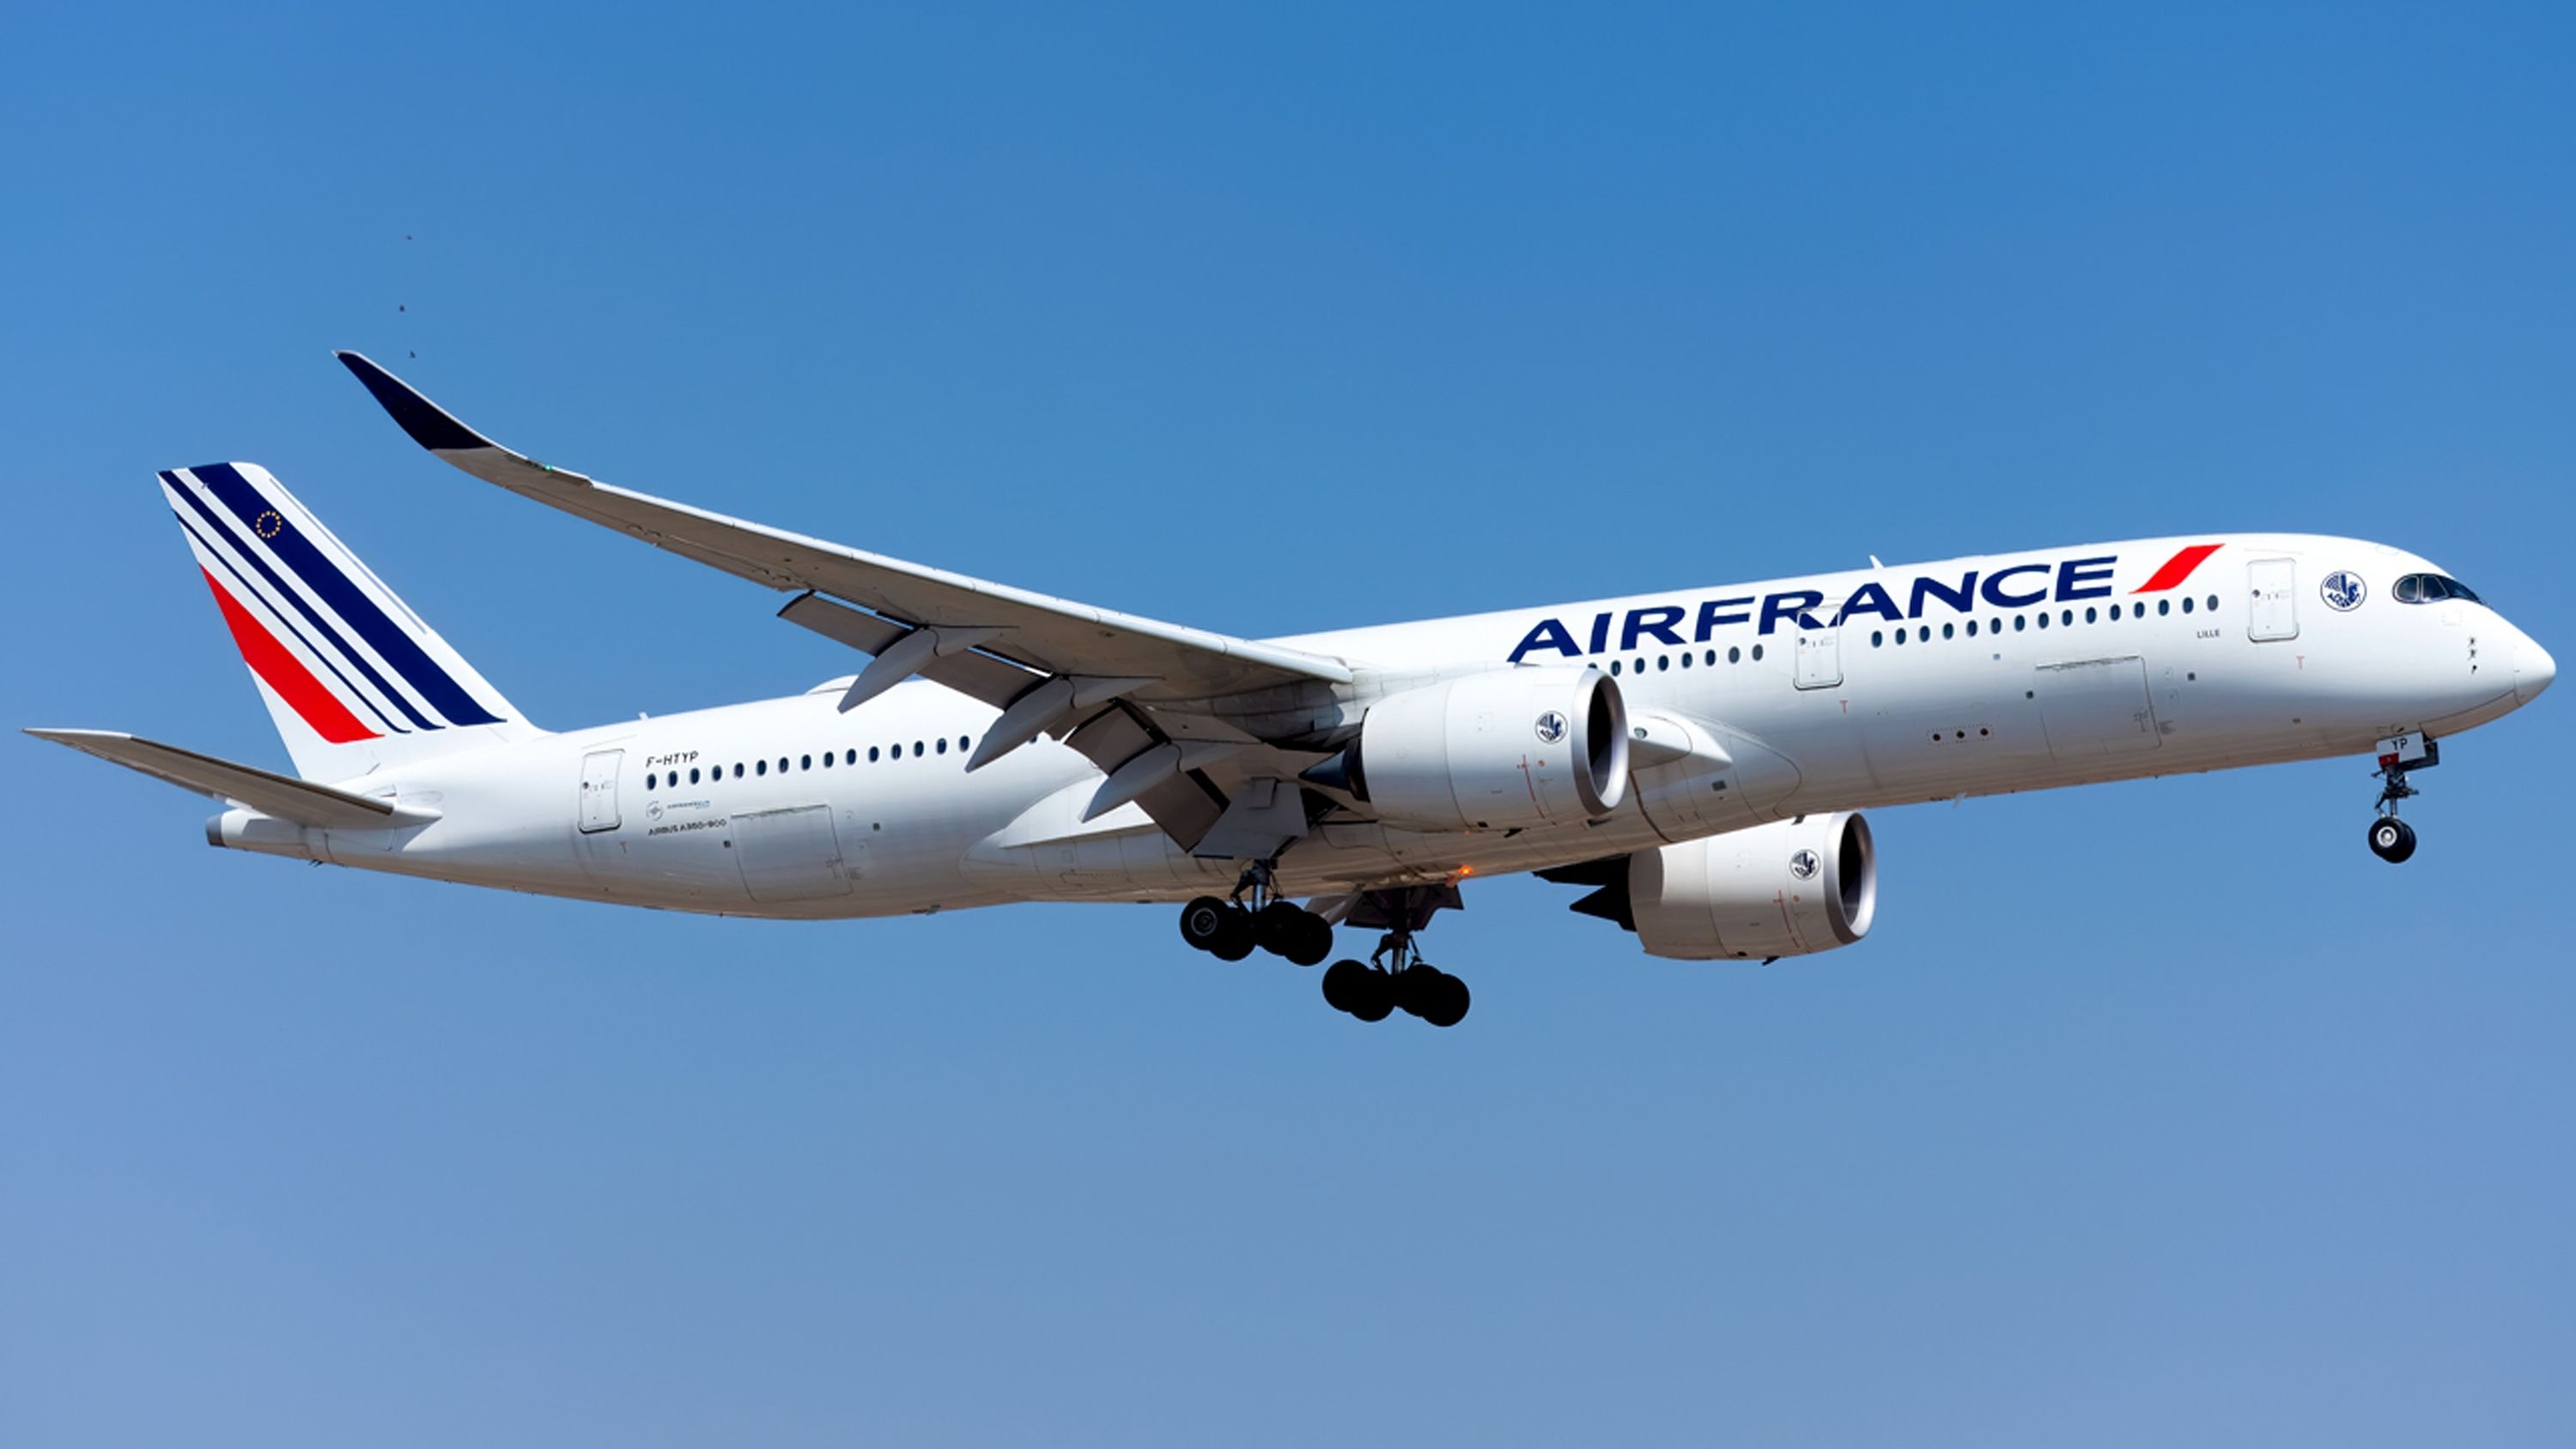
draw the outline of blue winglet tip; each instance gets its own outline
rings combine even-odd
[[[366,356],[354,351],[343,350],[333,353],[416,444],[433,451],[485,448],[493,445]]]

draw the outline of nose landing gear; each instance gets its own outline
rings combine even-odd
[[[2398,817],[2398,803],[2419,793],[2408,780],[2410,770],[2438,766],[2439,752],[2437,742],[2417,732],[2380,740],[2377,752],[2377,774],[2383,785],[2377,805],[2378,817],[2371,825],[2367,839],[2374,854],[2391,863],[2401,863],[2413,856],[2417,843],[2415,831]]]

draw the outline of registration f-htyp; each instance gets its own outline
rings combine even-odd
[[[844,547],[603,484],[493,444],[362,355],[340,358],[416,443],[477,478],[790,596],[779,616],[871,657],[861,670],[796,696],[557,733],[534,726],[262,468],[239,462],[163,472],[160,485],[293,759],[293,777],[117,732],[31,732],[228,803],[205,827],[218,846],[521,891],[706,913],[811,919],[878,916],[1024,901],[1178,902],[1188,945],[1232,961],[1261,949],[1308,967],[1329,957],[1337,925],[1378,933],[1375,952],[1322,973],[1325,1000],[1367,1021],[1401,1010],[1441,1026],[1466,1015],[1467,987],[1423,959],[1417,938],[1468,877],[1523,871],[1590,889],[1572,908],[1617,923],[1657,957],[1761,960],[1857,943],[1874,919],[1876,862],[1864,807],[2342,755],[2371,755],[2380,787],[2368,845],[2394,863],[2417,846],[2399,808],[2446,739],[2530,703],[2554,678],[2552,657],[2449,573],[2400,548],[2330,536],[2221,533],[1982,556],[1256,641],[1135,617]]]

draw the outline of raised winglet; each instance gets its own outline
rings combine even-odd
[[[344,350],[333,354],[350,370],[394,420],[416,443],[433,452],[498,447],[495,443],[472,430],[403,381],[362,354]]]

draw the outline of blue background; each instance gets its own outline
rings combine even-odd
[[[799,690],[857,661],[770,617],[776,597],[474,484],[406,444],[327,352],[367,349],[506,442],[609,479],[918,560],[1246,635],[2125,536],[2281,527],[2378,536],[2434,557],[2565,657],[2576,651],[2564,560],[2576,459],[2576,48],[2566,7],[1819,8],[1789,15],[1299,6],[1269,17],[1077,7],[850,14],[837,7],[24,7],[0,21],[0,403],[10,444],[7,723],[115,727],[274,766],[284,758],[151,481],[154,469],[239,456],[269,465],[539,723],[568,726]],[[0,1031],[0,1441],[21,1444],[1744,1442],[1771,1445],[2565,1444],[2576,1429],[2567,706],[2557,697],[2452,744],[2416,810],[2425,848],[2401,871],[2368,856],[2363,760],[1880,812],[1881,924],[1860,948],[1758,970],[1658,962],[1536,881],[1483,881],[1427,941],[1478,993],[1461,1030],[1351,1023],[1296,969],[1187,953],[1165,909],[1047,907],[821,927],[681,919],[210,853],[199,801],[13,735]]]

